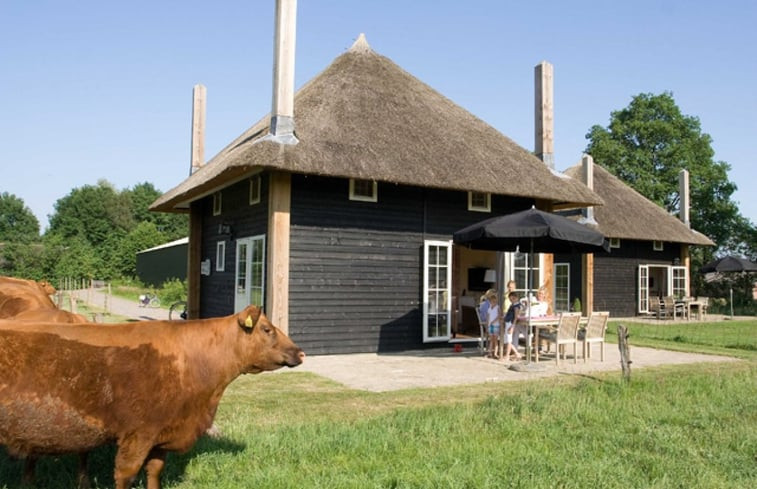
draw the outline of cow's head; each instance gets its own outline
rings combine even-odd
[[[284,333],[270,322],[257,306],[249,306],[236,315],[236,320],[243,333],[243,337],[240,341],[244,342],[243,351],[244,361],[246,365],[245,373],[253,373],[274,370],[284,366],[293,367],[302,363],[305,357],[304,352]]]

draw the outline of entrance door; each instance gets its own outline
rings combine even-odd
[[[234,312],[238,312],[251,304],[257,305],[264,310],[265,270],[265,235],[237,239],[236,250],[235,295]]]
[[[451,306],[450,299],[451,295],[452,245],[451,241],[425,241],[424,246],[424,268],[423,307],[423,342],[434,341],[445,341],[451,338]]]

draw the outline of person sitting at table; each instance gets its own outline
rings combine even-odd
[[[538,289],[536,299],[534,302],[533,298],[530,307],[530,313],[531,317],[537,317],[544,316],[548,315],[549,309],[549,303],[547,297],[546,290],[547,289],[543,286]]]
[[[509,293],[508,298],[511,305],[510,305],[504,318],[505,324],[505,342],[507,346],[504,356],[505,359],[510,360],[511,353],[515,354],[516,360],[520,360],[521,356],[518,351],[518,346],[519,336],[522,332],[520,327],[517,325],[517,321],[522,305],[516,292],[513,291]]]

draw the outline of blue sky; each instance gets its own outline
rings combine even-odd
[[[670,91],[684,114],[699,117],[703,132],[711,134],[716,159],[731,164],[730,179],[740,187],[734,197],[743,215],[757,223],[757,201],[752,194],[756,175],[753,142],[757,136],[757,57],[757,2],[750,0],[699,1],[551,1],[532,2],[417,0],[298,0],[296,82],[298,88],[328,66],[364,32],[371,47],[529,150],[533,150],[533,67],[543,59],[553,63],[555,72],[555,162],[560,171],[578,162],[587,143],[585,135],[593,124],[608,125],[611,111],[626,108],[634,94]],[[0,190],[21,197],[45,227],[55,202],[75,188],[106,178],[120,190],[148,180],[164,192],[184,180],[189,170],[192,86],[200,82],[207,87],[206,155],[208,159],[270,110],[274,0],[204,2],[189,0],[111,2],[89,1],[3,0],[0,4],[0,88],[4,97],[0,111],[0,144],[2,151]]]

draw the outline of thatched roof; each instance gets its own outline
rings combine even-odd
[[[609,238],[683,243],[695,245],[714,245],[714,242],[704,235],[688,227],[677,218],[623,182],[601,166],[593,164],[594,191],[605,201],[603,206],[595,207],[594,217],[597,222],[599,231]],[[566,169],[565,173],[575,179],[582,179],[582,164]]]
[[[374,52],[361,35],[354,45],[297,92],[294,99],[295,132],[300,141],[296,146],[258,140],[269,132],[270,115],[264,117],[178,186],[164,194],[151,206],[152,210],[171,212],[188,208],[189,202],[221,188],[260,168],[326,176],[363,179],[416,186],[517,196],[543,199],[559,207],[602,204],[601,199],[581,183],[549,170],[543,162],[487,124],[408,73],[387,58]]]

